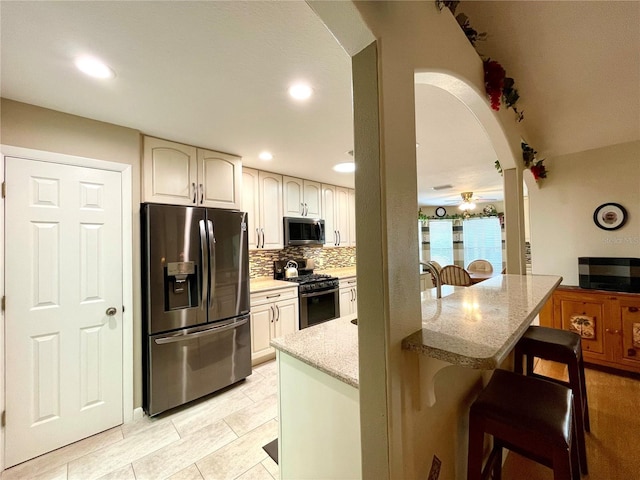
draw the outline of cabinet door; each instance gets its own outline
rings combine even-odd
[[[349,246],[349,193],[347,188],[336,187],[335,191],[336,193],[336,230],[338,234],[338,246]]]
[[[251,250],[256,249],[261,239],[259,229],[259,175],[258,171],[253,169],[243,168],[242,173],[242,203],[241,210],[247,212],[247,217],[248,245]]]
[[[358,310],[357,301],[357,287],[353,286],[355,287],[352,287],[353,296],[352,305],[352,313],[355,315],[357,315]]]
[[[279,249],[283,248],[283,226],[282,203],[282,176],[267,172],[259,171],[259,187],[260,193],[259,197],[260,207],[260,232],[262,237],[261,248],[270,249]]]
[[[604,300],[600,301],[595,300],[584,301],[580,301],[558,298],[554,305],[556,312],[556,318],[561,318],[561,328],[581,334],[582,340],[582,348],[586,359],[605,360],[610,357],[606,348],[606,343],[612,341],[604,336],[607,335],[605,323],[605,307]]]
[[[208,150],[197,149],[198,167],[198,204],[207,207],[233,209],[239,210],[241,205],[242,171],[241,158],[236,156]]]
[[[281,301],[276,303],[276,323],[275,336],[277,337],[284,336],[299,330],[299,308],[298,299],[296,298],[291,300]]]
[[[143,199],[147,202],[163,203],[183,205],[195,205],[197,198],[197,184],[198,180],[196,148],[190,146],[146,136],[142,139],[144,143],[143,152]]]
[[[324,246],[337,246],[336,207],[336,186],[322,184],[322,216],[325,221],[325,242]]]
[[[353,290],[350,286],[346,288],[342,288],[339,290],[340,306],[340,316],[342,317],[353,314]]]
[[[304,180],[303,185],[305,213],[305,216],[315,218],[322,218],[321,201],[321,183]]]
[[[276,352],[270,345],[270,341],[272,337],[272,332],[274,328],[275,308],[273,303],[269,303],[257,306],[251,306],[251,312],[250,316],[251,326],[251,340],[252,364],[268,356],[272,355]]]
[[[284,176],[283,179],[283,214],[287,217],[300,217],[305,216],[303,185],[303,180],[296,178]]]
[[[619,308],[621,320],[622,351],[620,361],[626,364],[640,369],[640,300],[630,299],[620,299]]]
[[[352,246],[356,246],[356,233],[355,210],[355,190],[349,188],[348,193],[348,220],[349,230],[348,245]]]

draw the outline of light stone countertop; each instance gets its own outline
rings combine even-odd
[[[297,283],[293,282],[286,281],[280,280],[275,280],[270,277],[259,277],[250,279],[250,293],[259,293],[264,291],[268,291],[278,289],[286,288],[297,287]]]
[[[479,283],[471,287],[459,287],[451,294],[439,300],[430,299],[423,292],[422,311],[422,329],[416,332],[403,340],[403,348],[454,364],[471,368],[492,370],[498,367],[515,345],[563,278],[557,276],[535,275],[499,275]]]
[[[282,337],[272,339],[271,345],[282,352],[288,354],[349,385],[358,388],[359,384],[358,343],[358,327],[350,322],[356,315],[343,317],[316,325]]]
[[[354,266],[337,268],[327,269],[320,269],[318,268],[314,269],[314,273],[321,274],[325,274],[333,276],[339,278],[344,278],[356,276],[356,269],[355,264]]]
[[[435,299],[435,288],[421,293],[422,313],[422,329],[403,340],[403,348],[457,365],[477,369],[496,369],[505,358],[560,282],[560,276],[527,275],[500,275],[470,287],[455,287],[444,285],[442,289],[443,299]],[[349,322],[355,316],[351,316],[327,322],[272,340],[272,346],[358,389],[358,342],[357,327]]]

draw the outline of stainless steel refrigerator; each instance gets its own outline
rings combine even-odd
[[[241,380],[251,374],[251,355],[248,248],[246,227],[248,214],[236,211],[142,203],[141,214],[142,225],[143,329],[144,410],[151,416],[211,393]]]

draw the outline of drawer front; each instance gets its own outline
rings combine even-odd
[[[357,278],[355,277],[349,277],[345,278],[341,278],[339,281],[339,288],[355,287],[357,284]]]
[[[298,294],[298,290],[297,286],[292,288],[287,288],[277,289],[256,293],[251,293],[250,300],[251,306],[261,305],[261,304],[294,298],[297,298]]]

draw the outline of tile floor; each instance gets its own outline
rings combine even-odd
[[[153,418],[145,417],[140,420],[122,425],[23,463],[5,471],[1,476],[2,480],[28,479],[33,480],[143,480],[147,479],[200,480],[205,479],[272,480],[278,477],[278,466],[261,447],[278,436],[277,404],[277,373],[275,360],[254,368],[253,374],[243,382],[205,399]]]

